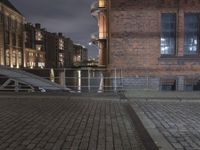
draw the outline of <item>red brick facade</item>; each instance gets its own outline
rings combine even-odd
[[[200,0],[111,0],[110,4],[109,15],[109,59],[108,68],[122,68],[124,71],[124,76],[143,76],[147,75],[162,77],[169,76],[192,76],[200,76],[200,55],[190,56],[184,56],[184,13],[200,13]],[[166,57],[162,57],[160,53],[160,40],[161,18],[162,13],[176,13],[176,53],[174,56]]]

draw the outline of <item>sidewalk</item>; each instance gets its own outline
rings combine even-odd
[[[200,150],[200,100],[193,101],[189,100],[181,101],[174,100],[169,98],[164,100],[160,99],[155,100],[153,99],[146,100],[144,99],[130,99],[131,106],[136,112],[145,127],[157,145],[161,150]]]
[[[0,94],[0,150],[114,150],[145,150],[141,140],[136,130],[123,106],[113,98],[110,100],[103,100],[102,98],[98,101],[98,96],[93,99],[92,96],[88,97],[83,97],[79,95],[74,96],[66,94],[59,96],[59,94],[48,95],[42,94],[43,95],[35,94],[31,95],[23,94],[16,95],[15,93],[10,96]]]

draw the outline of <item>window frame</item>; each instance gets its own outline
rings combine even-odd
[[[186,12],[188,13],[184,13],[184,46],[183,44],[184,50],[184,56],[198,56],[200,52],[200,36],[199,38],[200,32],[200,13],[196,13]],[[186,36],[190,36],[187,34],[190,33],[190,32],[186,31],[186,15],[195,15],[192,17],[196,16],[197,18],[197,23],[196,38],[197,41],[196,44],[197,42],[196,47],[196,52],[194,53],[190,52],[192,53],[188,53],[186,50],[186,44],[187,39],[186,41]],[[194,47],[195,43],[191,44],[187,44],[188,45],[192,45],[190,46]],[[194,34],[194,31],[191,31],[191,35],[192,34]],[[194,29],[195,28],[190,28],[190,30]],[[190,21],[193,20],[192,18]]]
[[[176,50],[177,42],[176,44],[177,40],[176,38],[177,32],[176,34],[177,30],[176,32],[177,26],[176,28],[177,22],[176,13],[167,13],[163,12],[165,13],[161,13],[160,20],[160,53],[161,57],[168,57],[175,56],[177,52]],[[172,49],[167,52],[169,53],[162,53],[162,47],[163,49],[165,45],[165,47],[169,47]],[[168,40],[168,43],[164,45],[163,43],[162,45],[162,39]],[[169,20],[165,21],[167,20],[164,21],[164,19],[170,19],[169,18],[172,19],[173,20]],[[168,28],[166,27],[165,29],[165,26],[168,26],[166,25],[171,26],[171,30],[169,26]],[[165,16],[166,18],[164,18]],[[170,17],[168,18],[166,17]],[[173,28],[172,26],[173,24]]]

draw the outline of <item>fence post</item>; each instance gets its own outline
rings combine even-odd
[[[63,78],[64,82],[64,86],[66,87],[66,68],[64,68],[64,80]]]
[[[14,85],[15,83],[15,92],[19,92],[19,82],[15,80]]]
[[[91,80],[90,72],[90,68],[88,68],[88,91],[89,93],[91,89],[90,84],[90,78]]]
[[[78,70],[78,92],[82,93],[81,92],[81,70]]]
[[[115,69],[115,75],[114,80],[115,78],[114,85],[114,90],[116,93],[117,89],[117,78],[116,67]]]
[[[101,72],[100,75],[100,83],[98,91],[98,93],[102,93],[104,88],[104,79],[103,72]]]
[[[122,90],[123,88],[123,76],[122,67],[120,70],[120,78],[121,86],[120,84]]]

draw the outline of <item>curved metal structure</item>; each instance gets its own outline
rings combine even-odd
[[[53,82],[50,81],[41,77],[35,75],[19,69],[9,68],[1,66],[0,67],[0,74],[1,76],[5,76],[8,79],[0,86],[0,90],[6,90],[5,88],[10,85],[11,82],[15,83],[12,86],[14,87],[15,91],[19,91],[21,86],[23,85],[27,85],[25,86],[30,88],[28,89],[33,91],[38,90],[42,92],[49,91],[70,91],[70,89]]]

